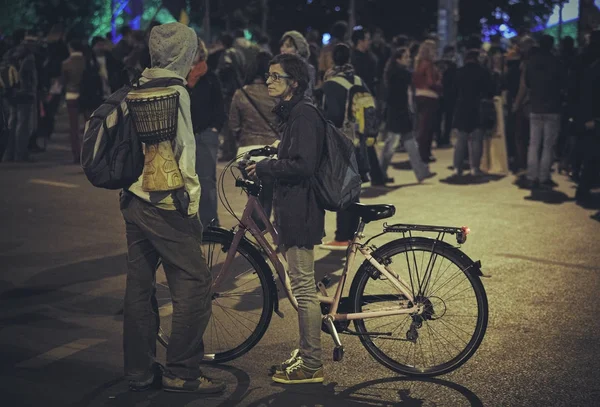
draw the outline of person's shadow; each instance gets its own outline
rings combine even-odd
[[[274,387],[283,387],[285,391],[270,395],[251,403],[248,407],[277,406],[318,406],[322,405],[351,407],[374,406],[391,406],[414,407],[437,405],[469,405],[475,407],[482,407],[483,403],[474,393],[464,386],[446,380],[431,378],[390,377],[365,382],[346,388],[339,386],[334,382],[321,386],[312,384],[288,386],[273,384]]]
[[[530,201],[535,201],[553,205],[557,205],[574,200],[564,193],[556,190],[550,190],[532,189],[530,196],[525,197],[524,199]]]
[[[167,406],[173,407],[193,405],[214,406],[233,406],[238,404],[253,391],[250,387],[250,376],[244,371],[229,365],[211,365],[208,376],[227,381],[227,387],[224,393],[212,395],[206,395],[195,393],[174,393],[166,392],[161,389],[152,389],[142,392],[133,392],[128,389],[128,384],[124,377],[114,379],[100,386],[89,393],[78,402],[73,404],[72,407],[93,407],[97,406],[118,407],[163,407]],[[230,377],[234,377],[235,385]],[[203,373],[206,369],[203,364]],[[194,404],[200,401],[202,404]]]
[[[498,181],[504,178],[504,175],[490,174],[485,174],[477,175],[467,174],[459,176],[459,175],[454,174],[444,179],[442,179],[439,181],[446,184],[455,185],[472,185],[485,184],[494,181]]]

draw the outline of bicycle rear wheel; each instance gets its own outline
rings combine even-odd
[[[258,343],[266,331],[272,317],[273,301],[271,297],[267,278],[272,278],[270,270],[258,252],[245,242],[241,242],[237,249],[232,263],[218,286],[213,288],[211,317],[203,337],[205,350],[204,362],[222,363],[242,356]],[[227,256],[227,251],[231,245],[231,238],[225,235],[208,230],[203,233],[202,249],[214,279],[220,271]],[[156,278],[156,295],[159,307],[160,323],[158,341],[167,347],[171,330],[171,318],[173,307],[164,272],[160,266]]]
[[[412,238],[390,242],[372,254],[382,264],[387,265],[410,285],[416,303],[423,305],[424,311],[419,315],[402,314],[354,321],[357,332],[371,334],[359,336],[361,341],[371,355],[380,363],[398,373],[414,376],[431,377],[447,373],[458,368],[472,356],[482,341],[486,330],[488,318],[488,305],[485,290],[478,276],[472,273],[473,261],[459,250],[440,242],[434,246],[434,240],[422,238]],[[355,312],[375,311],[400,305],[408,308],[413,305],[406,297],[369,263],[364,261],[353,281],[350,296]]]

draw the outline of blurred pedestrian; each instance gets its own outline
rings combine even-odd
[[[385,182],[394,183],[393,179],[388,176],[387,170],[399,142],[402,141],[409,156],[410,164],[419,183],[435,175],[429,171],[429,166],[422,161],[419,153],[417,141],[415,140],[409,105],[409,97],[412,78],[408,68],[410,64],[410,52],[408,48],[403,47],[395,50],[384,69],[384,80],[386,92],[385,99],[387,107],[387,135],[384,148],[381,155],[381,169],[385,177]]]
[[[310,47],[307,41],[299,31],[288,31],[283,34],[280,41],[280,52],[283,54],[298,54],[307,64],[310,80],[308,88],[305,95],[311,99],[313,96],[313,90],[315,86],[316,75],[316,71],[313,65],[308,62],[308,58],[310,57]]]
[[[219,142],[219,134],[226,119],[225,109],[221,89],[221,84],[216,74],[208,69],[206,61],[208,53],[203,41],[198,38],[198,50],[191,70],[187,78],[187,85],[190,91],[192,122],[196,145],[196,172],[198,176],[201,188],[201,195],[199,205],[200,220],[204,227],[213,226],[219,226],[216,176],[217,172],[217,161]]]
[[[413,83],[415,90],[418,117],[417,122],[418,140],[420,153],[422,161],[427,163],[435,161],[431,153],[431,147],[433,139],[434,127],[435,118],[439,108],[439,100],[442,89],[441,75],[434,63],[436,51],[436,43],[431,40],[426,40],[420,46],[415,64],[415,71],[413,75]]]

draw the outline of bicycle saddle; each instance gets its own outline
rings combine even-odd
[[[354,203],[347,209],[354,213],[359,215],[365,223],[368,223],[375,220],[379,220],[388,218],[392,217],[395,213],[395,207],[392,205],[381,204],[379,205],[366,205],[358,203]]]

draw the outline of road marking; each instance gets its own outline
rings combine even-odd
[[[99,344],[108,341],[105,339],[101,339],[83,338],[61,346],[39,355],[33,358],[20,363],[15,367],[19,368],[39,368],[68,357],[74,354]]]
[[[53,181],[41,179],[31,179],[30,178],[29,183],[44,185],[60,187],[67,188],[77,188],[80,186],[76,184],[75,184]]]

